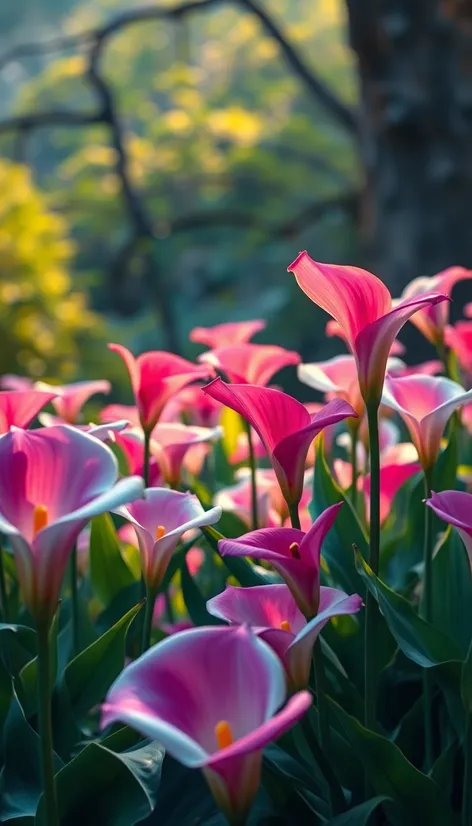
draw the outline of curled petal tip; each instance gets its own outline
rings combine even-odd
[[[304,256],[307,255],[307,251],[303,249],[298,255],[291,264],[287,267],[287,271],[291,273],[292,273],[295,267]]]

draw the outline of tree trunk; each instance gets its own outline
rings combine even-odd
[[[361,101],[359,120],[360,148],[366,172],[366,186],[362,221],[370,268],[384,279],[395,295],[413,276],[433,274],[453,264],[472,267],[472,0],[347,0],[351,44],[358,58]]]

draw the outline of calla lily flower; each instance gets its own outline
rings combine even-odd
[[[266,321],[258,319],[249,321],[223,323],[209,328],[199,327],[194,328],[189,335],[189,339],[194,342],[203,344],[211,348],[216,348],[246,343],[258,332],[264,329],[266,325]]]
[[[453,525],[458,531],[465,546],[472,566],[472,494],[460,491],[449,490],[438,493],[432,492],[431,498],[425,500],[425,504],[432,509],[439,518],[448,524]]]
[[[253,344],[246,343],[238,345],[222,347],[208,351],[199,356],[199,361],[210,365],[223,373],[233,383],[246,383],[255,385],[266,386],[277,372],[286,366],[299,364],[300,360],[299,354],[277,346]]]
[[[459,321],[453,326],[446,327],[445,339],[446,343],[455,353],[459,363],[465,373],[472,377],[472,321]]]
[[[320,561],[322,544],[328,532],[333,525],[342,503],[336,503],[321,513],[307,533],[294,528],[271,528],[255,530],[236,539],[223,539],[219,541],[218,546],[221,555],[248,557],[269,562],[286,582],[299,608],[307,619],[311,619],[318,613],[320,597]]]
[[[286,698],[286,683],[282,664],[270,647],[245,627],[199,627],[168,637],[126,668],[111,687],[103,707],[102,726],[119,721],[137,730],[144,736],[160,742],[169,754],[186,766],[202,769],[216,801],[231,823],[244,824],[259,786],[262,752],[265,746],[288,730],[301,718],[311,705],[311,695],[304,690],[293,696],[282,710],[278,711]]]
[[[92,395],[99,393],[104,394],[108,394],[111,389],[110,381],[104,380],[98,380],[96,381],[83,381],[66,385],[55,386],[47,384],[43,382],[37,382],[35,386],[38,390],[54,393],[55,397],[52,402],[54,408],[58,417],[63,423],[74,424],[78,423],[82,408]]]
[[[70,552],[78,536],[92,517],[142,496],[143,484],[139,477],[131,477],[117,482],[118,472],[117,462],[109,448],[93,437],[67,425],[60,425],[33,431],[12,430],[0,438],[0,532],[10,537],[24,600],[29,610],[38,622],[50,620],[56,609],[61,585]]]
[[[221,516],[221,508],[215,506],[206,512],[195,494],[183,493],[163,488],[146,488],[144,499],[135,501],[127,507],[120,508],[115,512],[123,517],[134,527],[139,545],[143,577],[149,589],[154,592],[161,583],[173,553],[180,539],[185,532],[194,528],[215,524]]]
[[[143,434],[140,428],[114,434],[114,441],[117,446],[122,452],[125,458],[129,474],[142,476],[143,472],[144,450],[143,451],[144,439]],[[162,472],[158,463],[155,457],[151,455],[149,465],[149,473],[150,483],[153,488],[164,483]]]
[[[410,463],[387,464],[380,467],[380,519],[383,523],[392,511],[393,500],[398,491],[406,482],[412,476],[421,470],[421,465],[416,462],[408,462]],[[364,483],[363,488],[366,500],[366,506],[369,520],[370,487],[371,483],[370,473],[364,479]]]
[[[410,317],[419,310],[447,300],[446,296],[435,293],[419,296],[403,302],[394,307],[389,290],[375,275],[359,268],[315,263],[305,251],[287,269],[295,275],[298,285],[312,301],[331,315],[343,329],[347,343],[357,362],[360,390],[366,404],[378,405],[381,397],[387,362],[392,345],[398,332]]]
[[[29,390],[6,390],[0,391],[0,433],[6,433],[12,427],[27,428],[46,404],[54,399],[55,394],[50,392],[44,392],[37,390],[31,389]]]
[[[121,420],[126,420],[132,428],[141,428],[139,410],[135,405],[112,404],[105,407],[99,412],[99,421],[104,424]]]
[[[234,513],[245,523],[250,527],[252,520],[252,488],[250,475],[246,475],[235,484],[219,490],[214,497],[214,504],[221,507],[223,511]],[[262,527],[275,527],[280,525],[280,519],[271,506],[271,489],[274,485],[278,488],[277,480],[268,481],[257,472],[256,480],[258,523]]]
[[[303,405],[290,396],[278,390],[249,385],[230,385],[217,378],[202,390],[237,412],[245,418],[258,434],[265,447],[275,472],[283,494],[288,504],[293,506],[298,504],[302,495],[304,467],[308,450],[315,437],[325,428],[356,414],[352,407],[344,400],[338,399],[328,403],[319,413],[311,416]]]
[[[280,658],[285,668],[290,690],[294,691],[308,686],[313,647],[321,631],[331,618],[341,615],[357,613],[362,606],[362,598],[357,595],[350,596],[335,588],[321,587],[318,614],[308,622],[298,607],[289,588],[284,583],[246,588],[227,586],[225,591],[209,600],[206,607],[210,614],[233,624],[249,624],[253,629],[254,633],[266,642]]]
[[[445,427],[450,417],[456,409],[472,401],[472,390],[467,392],[457,383],[447,378],[422,375],[414,375],[398,378],[386,377],[382,403],[400,414],[409,430],[413,442],[418,452],[420,463],[425,471],[431,469],[439,455],[441,440]]]
[[[400,301],[403,302],[420,297],[426,294],[437,293],[450,297],[454,286],[460,281],[472,278],[472,271],[459,266],[453,266],[431,277],[419,277],[412,280],[403,291]],[[429,341],[435,345],[443,341],[445,327],[448,321],[449,313],[449,302],[445,302],[435,305],[431,305],[421,310],[412,317],[412,322]]]
[[[163,351],[145,352],[136,359],[127,348],[117,344],[109,344],[109,349],[119,354],[123,359],[128,370],[135,399],[139,412],[141,426],[146,433],[150,433],[156,424],[165,406],[170,398],[194,380],[208,378],[210,372],[207,367],[195,365],[179,356]]]
[[[200,383],[186,387],[168,402],[160,418],[160,422],[181,422],[202,427],[216,427],[219,422],[222,410],[222,405],[210,397],[201,392],[203,385]]]
[[[175,487],[179,484],[182,466],[187,455],[191,449],[197,445],[207,444],[220,438],[222,434],[221,428],[206,428],[186,425],[179,423],[163,423],[157,425],[152,433],[151,446],[151,453],[156,459],[166,482],[170,485]]]

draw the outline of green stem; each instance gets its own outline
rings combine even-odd
[[[425,507],[424,540],[424,567],[423,590],[420,611],[423,618],[428,622],[432,622],[433,594],[433,573],[432,564],[433,558],[432,535],[432,519],[433,513],[430,507]],[[432,710],[433,684],[430,669],[426,668],[423,671],[423,700],[425,739],[425,763],[426,771],[430,770],[433,764]],[[426,500],[431,497],[431,471],[424,470],[424,491]]]
[[[0,544],[0,602],[1,618],[4,623],[9,623],[9,614],[8,597],[6,585],[5,570],[4,571],[3,549]]]
[[[305,714],[300,723],[305,738],[309,748],[326,782],[329,792],[330,803],[332,807],[333,812],[338,813],[343,812],[346,807],[346,801],[342,789],[320,744],[314,735],[310,720],[309,714]]]
[[[156,590],[146,586],[146,599],[143,629],[141,652],[142,654],[146,652],[150,646],[154,608],[156,597]]]
[[[464,741],[465,762],[464,769],[463,789],[462,812],[462,826],[472,826],[472,714],[468,712],[467,717]]]
[[[149,487],[150,475],[150,452],[151,432],[147,431],[144,431],[144,450],[143,473],[143,477],[145,488]]]
[[[315,684],[318,718],[318,738],[321,750],[325,756],[328,755],[327,759],[329,760],[330,748],[330,728],[328,712],[325,693],[325,676],[321,641],[319,638],[315,644],[313,657],[314,663]],[[336,794],[333,794],[332,784],[328,781],[330,807],[332,816],[336,813]]]
[[[357,489],[358,469],[357,456],[358,434],[358,427],[353,427],[351,430],[351,467],[352,471],[351,494],[351,498],[352,506],[355,511],[357,510],[357,505],[358,493]]]
[[[370,475],[371,479],[370,498],[370,528],[369,551],[369,564],[374,573],[378,576],[380,556],[380,458],[378,412],[378,404],[367,406],[367,412],[369,435]],[[364,720],[366,728],[372,729],[375,723],[376,709],[377,680],[376,671],[376,634],[378,615],[378,605],[372,594],[368,591],[366,597],[365,626],[365,649],[364,653],[365,671],[365,698]]]
[[[45,820],[48,826],[59,826],[57,795],[54,771],[54,761],[52,731],[51,696],[51,658],[50,635],[50,622],[39,622],[37,628],[38,652],[37,662],[38,668],[38,717],[41,753],[41,767]]]
[[[289,512],[292,528],[300,530],[301,526],[298,508],[298,504],[288,504]]]
[[[243,420],[247,436],[248,442],[249,457],[251,478],[251,499],[252,521],[252,529],[254,530],[258,529],[258,514],[257,491],[257,478],[256,473],[257,467],[251,428],[250,424],[245,420]]]
[[[70,558],[70,577],[71,599],[72,642],[73,656],[77,656],[80,650],[79,608],[78,603],[78,581],[77,558],[77,547],[75,543]]]

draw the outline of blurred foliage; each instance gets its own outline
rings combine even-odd
[[[74,247],[68,236],[68,223],[61,215],[51,210],[48,200],[34,185],[27,168],[1,160],[0,165],[0,269],[2,276],[0,283],[0,333],[2,340],[0,359],[0,372],[9,372],[17,365],[32,376],[41,376],[49,373],[66,378],[75,372],[75,367],[79,354],[84,357],[83,342],[97,324],[97,317],[87,309],[84,295],[73,290],[68,270],[74,253]]]
[[[182,342],[191,326],[257,315],[269,317],[267,337],[315,356],[322,339],[322,327],[313,329],[313,309],[301,300],[285,268],[304,245],[318,258],[345,261],[352,257],[356,236],[353,215],[340,201],[360,186],[355,143],[351,136],[327,114],[286,65],[276,42],[264,34],[257,19],[237,6],[223,3],[180,19],[141,22],[128,26],[107,40],[103,55],[103,74],[110,85],[124,132],[132,180],[152,221],[157,239],[153,257],[157,275],[149,277],[140,246],[133,251],[123,274],[122,265],[131,229],[115,167],[116,159],[106,125],[42,129],[28,135],[25,158],[69,225],[76,245],[73,267],[76,287],[90,291],[94,308],[118,320],[115,336],[137,349],[166,345],[160,325],[160,289],[170,290]],[[346,103],[354,102],[356,95],[351,54],[343,41],[346,33],[342,0],[302,1],[266,0],[264,6],[304,58]],[[97,103],[87,76],[87,56],[73,52],[59,57],[46,55],[22,62],[23,82],[15,87],[14,112],[27,112],[61,108],[83,112],[96,111]],[[83,31],[104,23],[119,11],[132,10],[137,3],[112,0],[77,3],[58,22],[65,33]],[[15,148],[11,136],[1,136],[0,150],[10,154]],[[310,220],[302,216],[317,203],[324,204]]]

